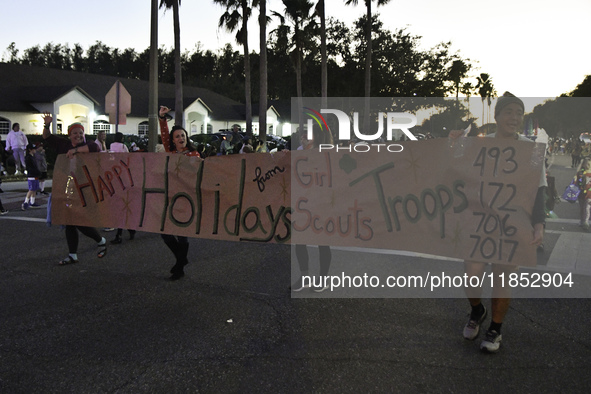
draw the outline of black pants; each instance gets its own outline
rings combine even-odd
[[[179,262],[185,264],[189,261],[187,258],[189,245],[187,237],[181,236],[177,236],[166,234],[162,234],[161,236],[165,243],[168,247],[173,253],[178,263]]]
[[[84,235],[95,240],[98,244],[102,239],[102,238],[97,229],[92,227],[77,226],[71,225],[66,225],[66,238],[70,254],[77,253],[79,239],[78,230]]]
[[[331,251],[329,246],[319,246],[319,253],[320,275],[323,276],[327,275],[330,267],[331,259]],[[296,255],[301,272],[307,272],[309,268],[309,257],[307,247],[306,245],[302,245],[296,244],[295,249]]]
[[[121,237],[123,232],[123,230],[122,228],[118,228],[117,230],[116,237]],[[128,230],[130,236],[135,235],[136,231],[137,230]]]

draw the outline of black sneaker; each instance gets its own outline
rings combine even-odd
[[[464,328],[463,333],[464,338],[470,340],[474,340],[478,336],[479,332],[480,326],[486,317],[487,315],[487,310],[484,306],[484,312],[478,320],[472,320],[471,318]]]

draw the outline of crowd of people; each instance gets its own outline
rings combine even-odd
[[[551,155],[570,155],[572,160],[571,167],[575,168],[579,167],[584,158],[591,158],[591,143],[586,143],[580,139],[575,137],[567,139],[559,138],[551,139],[548,144],[548,153]]]
[[[9,137],[18,172],[26,172],[28,179],[28,191],[22,206],[23,210],[36,207],[35,196],[39,192],[45,194],[44,181],[47,177],[47,163],[44,152],[44,146],[52,148],[59,154],[66,154],[70,159],[79,153],[130,152],[132,147],[126,145],[122,133],[116,133],[114,142],[107,146],[105,132],[99,132],[96,141],[86,142],[83,125],[76,123],[69,126],[67,140],[50,133],[52,114],[44,113],[43,143],[35,144],[25,143],[22,156],[19,151],[26,138],[19,137],[22,132],[16,123],[13,127],[13,135]],[[159,112],[160,139],[161,145],[157,151],[204,158],[216,156],[270,151],[265,144],[242,134],[236,126],[229,133],[222,135],[218,150],[215,146],[202,144],[195,145],[189,137],[189,133],[181,126],[168,127],[167,116],[171,109],[161,106]],[[573,168],[578,168],[574,182],[579,189],[580,225],[590,232],[591,199],[591,146],[576,139],[566,140],[555,139],[549,142],[549,154],[571,154]],[[524,105],[520,99],[506,92],[497,102],[495,109],[497,132],[487,137],[509,140],[531,141],[519,135],[518,125],[523,121]],[[501,329],[511,301],[511,289],[494,284],[490,310],[490,324],[479,347],[484,351],[493,353],[498,351],[502,340]],[[80,232],[97,243],[97,257],[102,259],[107,253],[107,243],[96,228],[71,225],[65,225],[65,232],[69,255],[58,262],[59,266],[79,263],[77,251]],[[489,314],[489,309],[483,305],[481,298],[482,288],[466,287],[465,291],[471,308],[470,316],[463,330],[463,337],[469,340],[475,340],[481,332],[480,328]],[[189,262],[189,241],[187,237],[161,234],[163,241],[174,257],[174,264],[170,270],[170,280],[177,280],[185,276],[184,268]],[[535,247],[542,244],[545,225],[544,196],[547,186],[545,168],[540,175],[539,189],[533,205],[531,245]],[[333,143],[325,140],[331,133],[313,133],[313,139],[308,139],[308,133],[297,132],[287,145],[274,148],[292,150],[317,148],[320,143]],[[295,249],[301,275],[307,275],[309,270],[309,259],[306,245],[296,245]],[[329,246],[320,246],[320,275],[327,275],[330,269],[331,253]],[[465,261],[465,271],[468,276],[481,277],[486,267],[483,262]],[[495,277],[515,271],[517,267],[493,264],[491,269]],[[292,291],[298,292],[305,289],[300,277],[292,286]],[[111,244],[121,244],[123,229],[120,228]],[[465,130],[453,130],[448,138],[457,138],[465,134]],[[128,230],[130,240],[134,240],[135,230]],[[0,200],[0,215],[6,212]],[[318,292],[326,291],[326,287],[313,289]]]

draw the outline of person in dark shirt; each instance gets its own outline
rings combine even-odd
[[[76,154],[81,153],[98,152],[98,147],[95,143],[88,145],[85,140],[83,124],[75,123],[68,127],[68,132],[69,140],[67,140],[51,134],[50,127],[52,120],[51,114],[46,112],[43,116],[44,122],[43,137],[45,141],[45,145],[56,150],[56,154],[66,154],[68,158],[73,158]],[[70,225],[66,225],[66,238],[69,250],[69,255],[58,263],[60,265],[66,265],[78,263],[77,250],[78,249],[79,237],[78,231],[97,242],[97,257],[101,258],[105,256],[107,252],[107,246],[106,239],[100,235],[96,228],[90,227]]]

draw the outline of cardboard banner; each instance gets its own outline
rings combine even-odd
[[[290,242],[289,205],[290,201],[290,155],[286,153],[274,156],[258,154],[215,157],[203,159],[176,154],[154,153],[97,153],[76,155],[71,161],[63,155],[59,155],[54,171],[52,206],[52,221],[57,224],[69,224],[98,227],[110,227],[187,236],[225,240],[267,242]]]
[[[406,142],[382,148],[381,152],[365,152],[363,147],[325,151],[302,151],[224,156],[201,159],[163,153],[97,154],[82,154],[69,161],[64,155],[59,157],[54,170],[53,223],[134,229],[144,231],[224,240],[307,244],[405,250],[477,261],[532,266],[536,263],[535,247],[530,244],[532,238],[531,213],[542,173],[545,147],[541,144],[485,138],[465,138],[452,143],[446,139]]]

